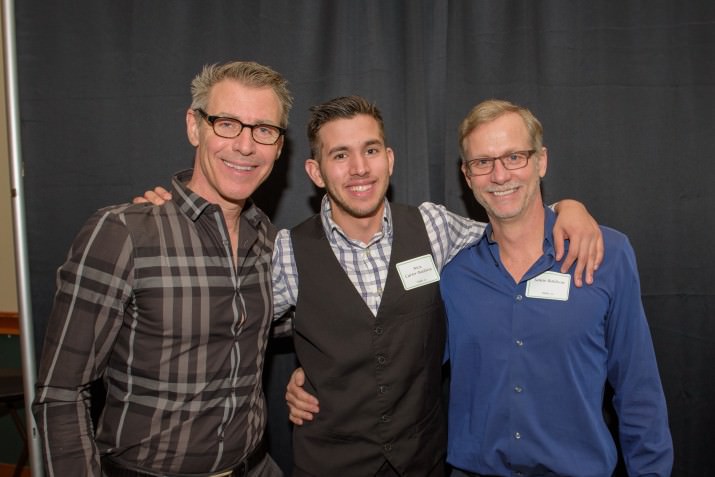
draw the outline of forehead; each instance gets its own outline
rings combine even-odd
[[[247,86],[238,81],[230,79],[224,79],[213,86],[209,92],[207,112],[212,115],[224,115],[236,117],[246,122],[253,123],[259,121],[266,121],[278,124],[281,117],[281,106],[277,94],[269,87],[255,87]]]
[[[361,145],[367,142],[383,142],[383,136],[381,132],[379,124],[376,119],[371,116],[363,114],[359,114],[351,118],[341,118],[332,120],[323,124],[318,133],[321,144],[323,148],[331,149],[339,146],[348,147],[356,145]]]
[[[521,116],[516,113],[507,113],[490,122],[481,125],[474,129],[465,139],[465,149],[471,155],[497,155],[507,151],[522,148],[530,148],[530,139],[528,130]]]

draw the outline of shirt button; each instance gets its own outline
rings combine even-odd
[[[522,387],[517,385],[517,386],[514,387],[514,391],[517,393],[521,393],[523,390],[523,388]]]
[[[519,294],[520,295],[516,295],[516,297],[515,297],[517,301],[521,301],[523,298],[523,296]]]
[[[521,339],[517,339],[516,341],[515,339],[515,344],[520,347],[522,347],[524,343]]]
[[[521,435],[520,432],[515,432],[514,436],[516,440],[521,439]]]

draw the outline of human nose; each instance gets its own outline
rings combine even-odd
[[[233,140],[233,148],[237,151],[244,155],[251,155],[254,151],[255,153],[256,143],[252,136],[252,132],[251,128],[247,127],[243,127],[239,134]]]
[[[350,170],[351,174],[356,175],[365,175],[369,170],[369,165],[367,159],[361,155],[354,155],[350,160]]]
[[[497,158],[493,163],[493,168],[490,175],[493,182],[498,183],[503,183],[509,180],[510,178],[511,171],[505,167],[503,162],[503,158]]]

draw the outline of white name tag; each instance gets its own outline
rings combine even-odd
[[[397,270],[405,290],[409,290],[421,286],[439,281],[439,275],[431,255],[425,255],[396,264]]]
[[[527,282],[526,291],[526,296],[532,298],[557,300],[564,301],[568,301],[570,286],[571,276],[567,274],[557,273],[558,272],[547,271]]]

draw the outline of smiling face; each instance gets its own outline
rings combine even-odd
[[[499,160],[495,161],[492,173],[476,176],[469,176],[464,166],[461,167],[466,180],[476,199],[486,210],[491,220],[499,222],[518,220],[530,211],[543,206],[539,187],[540,179],[546,174],[547,158],[546,149],[542,147],[533,154],[524,168],[508,171]],[[528,150],[533,147],[527,127],[519,114],[511,112],[501,115],[492,121],[479,125],[464,138],[462,145],[465,160],[483,157],[497,157],[511,152]]]
[[[211,126],[199,114],[190,109],[186,113],[187,132],[190,143],[196,147],[193,177],[187,186],[208,201],[217,204],[224,209],[242,208],[246,200],[269,175],[277,158],[280,154],[284,139],[282,136],[275,145],[265,145],[254,142],[249,128],[244,128],[236,138],[223,138],[216,135]],[[206,109],[207,115],[236,118],[246,124],[254,124],[261,123],[279,125],[281,117],[281,105],[275,92],[269,87],[262,88],[248,87],[235,80],[225,78],[211,88]]]
[[[359,114],[351,118],[342,118],[329,121],[322,125],[318,133],[319,157],[306,160],[306,172],[317,186],[326,189],[331,204],[333,220],[343,228],[349,228],[354,221],[368,221],[379,226],[384,208],[384,201],[393,169],[394,158],[393,151],[385,146],[383,134],[376,119],[366,114]]]

